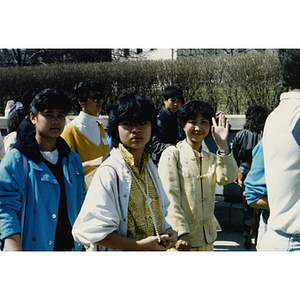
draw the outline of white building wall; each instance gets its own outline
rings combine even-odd
[[[176,49],[152,49],[154,50],[147,49],[143,49],[143,51],[147,53],[147,59],[154,60],[159,60],[172,59],[176,59],[177,57],[177,53]]]

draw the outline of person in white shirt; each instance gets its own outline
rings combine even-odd
[[[300,49],[279,49],[278,53],[280,64],[280,70],[284,86],[288,87],[289,91],[281,94],[279,106],[269,115],[266,122],[263,135],[263,146],[265,165],[265,174],[268,196],[265,200],[268,204],[270,209],[270,216],[268,222],[268,228],[266,233],[261,241],[260,251],[291,251],[300,250],[300,187],[299,183],[300,179]]]
[[[72,150],[74,150],[80,157],[82,161],[84,170],[86,175],[96,170],[97,167],[102,163],[103,159],[108,152],[109,147],[104,128],[102,123],[98,119],[98,115],[101,111],[104,97],[103,95],[104,87],[102,83],[91,80],[86,80],[77,84],[74,89],[73,100],[76,108],[79,113],[79,115],[65,127],[62,136]]]

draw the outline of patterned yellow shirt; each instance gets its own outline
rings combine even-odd
[[[134,177],[132,177],[128,207],[128,214],[127,237],[133,238],[139,240],[147,237],[156,235],[149,207],[146,203],[146,198],[144,194],[140,189]],[[154,183],[147,169],[146,165],[149,159],[150,155],[147,150],[144,151],[142,159],[143,162],[140,174],[138,170],[134,165],[134,160],[132,155],[125,148],[122,144],[119,144],[118,150],[119,150],[128,166],[130,167],[143,190],[147,195],[146,180],[147,175],[149,196],[152,199],[151,206],[155,219],[156,224],[159,234],[162,234],[161,201],[160,196],[158,196]]]

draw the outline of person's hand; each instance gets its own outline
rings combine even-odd
[[[161,242],[162,245],[168,249],[170,249],[174,247],[177,241],[177,235],[176,231],[175,231],[171,228],[169,228],[160,236]]]
[[[227,140],[229,133],[229,122],[228,118],[225,122],[225,116],[223,112],[219,113],[218,121],[218,125],[215,118],[213,116],[212,121],[213,124],[211,128],[212,135],[220,151],[226,151],[229,149],[228,145]]]
[[[91,165],[89,166],[94,167],[98,167],[102,164],[103,160],[103,156],[99,157],[95,159],[90,161],[91,163]]]
[[[7,251],[22,251],[22,248],[20,234],[15,234],[10,236],[5,239],[5,243]]]
[[[215,116],[215,120],[218,120],[220,115],[220,114],[224,114],[224,112],[222,111],[218,111],[220,112],[217,112]]]
[[[190,234],[183,234],[185,235],[181,235],[178,239],[178,240],[176,244],[176,250],[181,251],[189,251],[191,248],[191,241],[189,235]]]
[[[156,236],[150,236],[146,238],[138,241],[137,242],[138,245],[140,250],[149,251],[166,251],[168,248],[164,246],[165,245],[161,242],[162,243],[158,243],[158,237]]]
[[[103,156],[99,157],[95,159],[83,162],[82,164],[85,172],[89,171],[92,168],[97,168],[102,164],[103,160]]]

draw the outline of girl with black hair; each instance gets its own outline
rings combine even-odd
[[[35,96],[30,106],[30,120],[35,127],[34,131],[20,137],[14,146],[5,156],[0,165],[0,236],[4,239],[7,251],[69,251],[73,250],[80,251],[81,247],[74,241],[71,230],[86,195],[86,190],[84,182],[84,172],[80,158],[67,144],[60,136],[64,128],[65,122],[65,116],[71,108],[71,100],[62,93],[51,89],[46,89]]]
[[[223,185],[233,182],[238,177],[238,169],[227,142],[229,130],[229,124],[222,112],[218,114],[219,121],[217,125],[215,118],[215,113],[210,103],[206,101],[192,100],[184,104],[178,115],[186,135],[186,139],[176,146],[170,146],[163,151],[158,168],[163,184],[165,190],[170,201],[170,205],[168,211],[167,220],[178,234],[178,240],[176,244],[176,250],[183,251],[191,250],[196,251],[212,251],[217,234],[214,216],[215,188],[216,184]],[[204,139],[208,134],[210,130],[219,150],[216,154],[204,151],[202,148],[202,143]]]
[[[112,139],[113,148],[110,153],[110,157],[99,167],[93,179],[83,206],[73,228],[73,235],[76,241],[94,250],[112,249],[119,250],[148,250],[166,251],[174,246],[177,238],[176,233],[165,220],[167,209],[169,202],[161,184],[156,167],[150,157],[148,146],[156,121],[157,112],[152,102],[141,96],[130,93],[124,93],[109,109],[109,118],[107,130]]]

